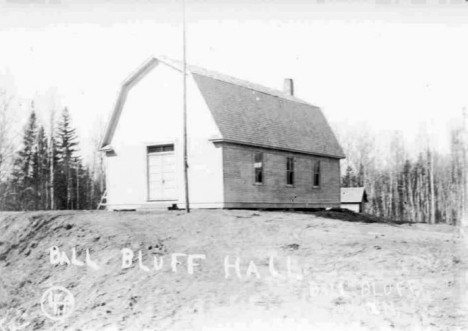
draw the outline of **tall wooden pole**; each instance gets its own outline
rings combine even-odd
[[[186,77],[187,73],[186,66],[186,17],[185,0],[182,0],[183,12],[183,143],[184,165],[184,170],[185,192],[186,212],[190,214],[189,191],[188,170],[187,147],[187,106],[186,83]]]

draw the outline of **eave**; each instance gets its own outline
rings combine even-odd
[[[306,155],[310,155],[331,158],[338,159],[342,159],[347,158],[343,155],[340,156],[336,155],[332,155],[324,153],[320,153],[309,151],[299,150],[287,148],[261,144],[233,140],[221,138],[214,139],[210,139],[211,142],[216,143],[225,143],[245,146],[262,148],[271,150],[275,150],[293,153]]]

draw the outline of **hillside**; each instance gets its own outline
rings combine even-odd
[[[465,273],[468,262],[458,229],[443,225],[358,223],[324,218],[304,213],[241,211],[219,211],[195,211],[188,215],[181,211],[141,212],[41,212],[0,214],[0,330],[83,330],[372,330],[468,330]],[[62,321],[49,320],[42,312],[41,302],[44,292],[52,286],[63,286],[74,295],[75,305],[71,315]],[[72,248],[76,248],[77,260],[85,262],[86,248],[90,251],[90,259],[99,267],[67,265],[64,257],[61,264],[53,265],[50,260],[50,249],[54,245],[71,260]],[[122,268],[122,251],[126,247],[136,254],[131,268]],[[226,278],[225,257],[232,266],[239,256],[240,279],[233,265]],[[189,258],[178,253],[190,255],[194,273],[189,272]],[[171,261],[175,256],[179,262],[173,271]],[[142,269],[138,264],[138,250],[142,253]],[[156,271],[156,266],[163,260],[162,268]]]

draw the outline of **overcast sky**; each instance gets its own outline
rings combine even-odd
[[[237,1],[187,0],[188,62],[280,90],[286,77],[295,79],[295,95],[322,108],[329,121],[340,126],[365,126],[383,135],[392,130],[401,130],[411,144],[423,126],[431,132],[437,145],[444,148],[446,139],[446,128],[468,104],[468,3],[463,1],[401,1],[397,4],[393,1]],[[22,101],[24,112],[18,115],[25,120],[31,98],[37,99],[36,105],[45,121],[47,116],[45,111],[52,107],[68,106],[82,139],[82,148],[86,151],[91,138],[99,127],[99,120],[105,123],[112,109],[120,83],[152,54],[162,54],[178,59],[182,56],[182,9],[180,1],[124,1],[109,1],[86,3],[75,1],[50,1],[58,4],[36,4],[42,1],[9,0],[0,5],[0,84]]]

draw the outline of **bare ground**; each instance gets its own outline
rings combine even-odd
[[[400,330],[468,330],[467,252],[458,228],[440,225],[347,222],[305,213],[212,210],[196,211],[188,215],[181,211],[147,212],[41,212],[0,214],[0,330],[119,330]],[[62,321],[49,320],[41,311],[42,294],[52,286],[64,286],[74,295],[75,305],[71,315]],[[55,245],[71,259],[74,247],[80,260],[85,261],[85,250],[89,248],[91,260],[99,266],[98,270],[85,266],[51,264],[49,248]],[[182,256],[176,271],[172,270],[171,259],[174,253],[205,254],[205,259],[196,259],[193,274],[189,274],[187,258]],[[131,268],[122,268],[122,248],[129,248],[136,254]],[[227,279],[224,265],[226,256],[232,265],[239,256],[241,278],[230,268]],[[143,263],[150,271],[139,268],[137,256],[140,249]],[[163,262],[161,270],[155,270],[154,257]],[[279,276],[270,270],[270,256]]]

